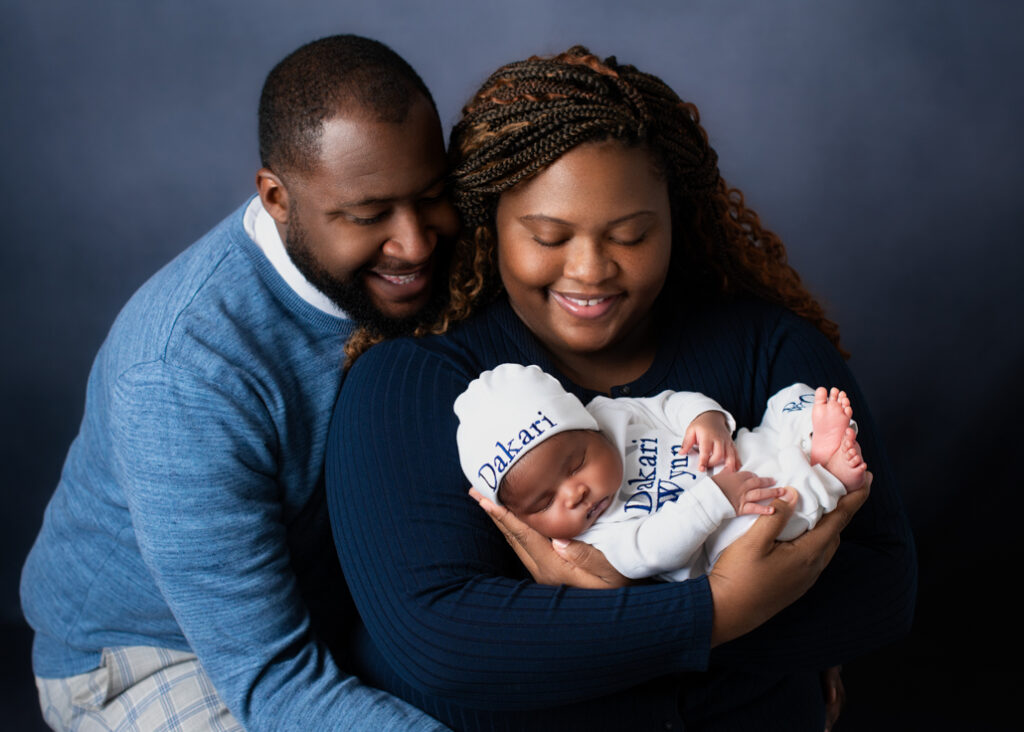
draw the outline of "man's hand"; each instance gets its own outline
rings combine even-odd
[[[497,505],[474,489],[470,489],[469,494],[487,513],[537,583],[549,585],[566,585],[579,588],[604,589],[623,587],[631,583],[629,579],[618,573],[608,562],[600,551],[585,543],[577,541],[551,541],[521,521],[507,508]]]
[[[846,700],[846,694],[841,675],[841,666],[833,666],[822,672],[821,679],[825,703],[826,719],[825,732],[831,731],[841,712]]]
[[[708,411],[700,414],[692,421],[686,430],[679,454],[684,456],[696,445],[699,451],[698,468],[701,472],[706,472],[708,468],[724,463],[727,470],[736,470],[738,466],[738,455],[724,414],[718,411]]]

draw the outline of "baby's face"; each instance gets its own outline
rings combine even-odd
[[[533,448],[517,462],[505,477],[500,489],[500,501],[528,525],[548,537],[558,539],[571,539],[589,528],[609,505],[620,485],[623,473],[622,461],[616,448],[599,432],[587,430],[570,430],[556,435]]]

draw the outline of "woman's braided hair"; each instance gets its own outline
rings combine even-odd
[[[462,220],[462,233],[453,250],[449,282],[450,302],[433,325],[420,331],[442,333],[502,292],[496,258],[495,212],[500,195],[542,171],[567,152],[583,143],[611,140],[648,149],[657,168],[666,177],[672,212],[673,250],[667,282],[681,286],[665,287],[659,305],[684,308],[685,301],[752,295],[783,306],[810,321],[839,348],[839,326],[826,318],[822,307],[804,287],[797,272],[787,263],[785,247],[777,235],[762,227],[756,213],[745,206],[742,192],[727,185],[717,169],[717,156],[699,122],[697,107],[680,99],[661,79],[609,58],[602,61],[580,45],[554,57],[536,57],[504,66],[491,75],[463,110],[462,118],[452,131],[449,148],[453,200]]]

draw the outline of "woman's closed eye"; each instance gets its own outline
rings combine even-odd
[[[646,240],[651,230],[651,223],[644,215],[637,219],[631,219],[610,228],[607,234],[607,238],[612,244],[629,247],[639,244]]]
[[[535,234],[532,238],[535,242],[545,247],[557,247],[567,242],[569,238],[560,238],[553,240],[543,239]]]
[[[609,237],[609,240],[613,243],[622,246],[634,246],[644,241],[647,235],[645,233],[633,238],[615,237]]]

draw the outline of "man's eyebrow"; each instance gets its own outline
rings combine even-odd
[[[571,226],[572,222],[548,215],[544,214],[527,214],[519,217],[519,220],[525,222],[536,221]],[[614,225],[639,217],[650,215],[655,215],[655,212],[650,210],[642,210],[630,213],[616,219],[607,222],[607,225]]]
[[[335,209],[351,208],[392,203],[399,198],[405,198],[406,196],[399,197],[393,196],[386,197],[370,197],[363,199],[339,203],[335,205]],[[446,180],[448,173],[442,173],[434,178],[425,186],[421,189],[407,196],[413,198],[418,197]]]

